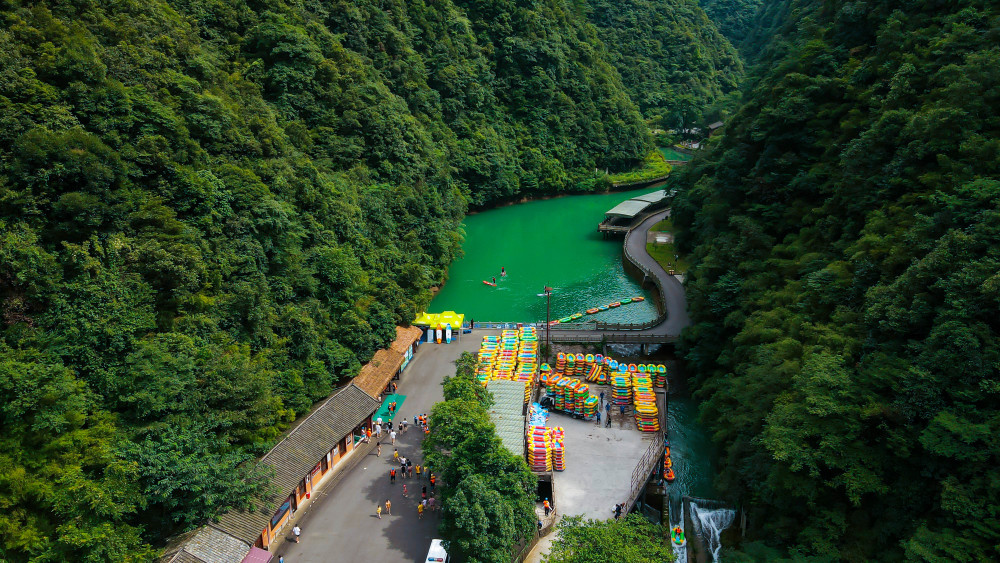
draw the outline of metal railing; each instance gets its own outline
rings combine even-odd
[[[653,439],[643,456],[637,464],[632,474],[630,492],[625,505],[626,512],[630,510],[638,498],[649,477],[657,463],[662,459],[664,444],[664,434],[662,428],[654,434]]]
[[[560,332],[553,332],[550,337],[552,342],[591,343],[598,343],[603,341],[608,343],[621,344],[631,344],[664,343],[676,341],[679,337],[678,335],[668,334],[636,334],[608,332],[587,333],[583,334],[570,331],[564,331]]]

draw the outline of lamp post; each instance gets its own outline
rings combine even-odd
[[[550,300],[553,289],[552,287],[544,286],[544,293],[537,295],[541,296],[545,296],[547,301],[546,328],[546,360],[549,360],[550,344],[550,311]]]

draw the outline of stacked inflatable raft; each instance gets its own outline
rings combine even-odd
[[[555,470],[560,471],[565,470],[564,451],[564,431],[562,427],[552,428],[535,425],[530,425],[527,431],[527,461],[532,470],[538,472]]]
[[[538,339],[535,327],[527,327],[517,330],[503,330],[500,336],[485,336],[477,355],[476,378],[485,386],[492,380],[502,379],[523,382],[525,387],[524,401],[528,403],[538,369]]]
[[[634,411],[637,428],[642,431],[647,432],[655,432],[659,430],[659,417],[652,382],[648,375],[642,374],[638,374],[633,379]]]

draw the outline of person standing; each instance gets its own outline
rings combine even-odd
[[[380,457],[381,453],[381,446],[380,442],[378,443],[377,444],[377,457]]]
[[[413,477],[413,465],[411,460],[407,459],[407,467],[408,477],[412,479]]]
[[[366,441],[370,443],[371,436],[372,432],[370,428],[369,428],[367,429],[366,430]]]
[[[600,392],[599,399],[599,409],[603,409],[604,405],[605,394],[603,390]]]
[[[296,524],[295,526],[294,524],[292,531],[294,535],[296,544],[297,543],[299,543],[299,539],[300,537],[301,531],[300,527]]]
[[[416,470],[417,478],[420,479],[421,469],[421,467],[418,463],[416,466]]]
[[[391,503],[389,499],[388,498],[385,502],[386,511],[387,515],[391,516]]]
[[[548,498],[546,498],[543,503],[544,514],[547,518],[548,517],[551,510],[551,507],[550,502]]]
[[[397,434],[395,430],[392,430],[389,435],[390,435],[391,443],[394,445],[396,437]]]
[[[431,492],[435,490],[436,479],[436,475],[432,474],[431,472],[429,479],[431,488]]]
[[[431,512],[435,511],[435,498],[436,497],[432,496],[428,499],[428,508]]]
[[[396,469],[394,468],[390,470],[390,484],[394,484],[396,476]]]
[[[596,413],[596,422],[599,427],[601,423],[601,414],[599,409]]]
[[[418,517],[418,519],[422,519],[423,515],[424,507],[425,506],[421,503],[417,505]]]
[[[610,411],[608,411],[606,418],[605,426],[606,428],[610,428],[611,426],[611,418]]]

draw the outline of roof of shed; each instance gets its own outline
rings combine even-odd
[[[354,378],[353,383],[371,396],[376,396],[380,395],[402,365],[404,358],[403,354],[393,350],[383,350],[377,350],[370,362],[362,367],[358,375]]]
[[[251,545],[211,526],[205,526],[196,530],[181,536],[167,547],[166,554],[162,560],[165,563],[240,563],[251,550]]]
[[[667,192],[661,189],[647,194],[641,195],[631,199],[630,201],[639,201],[649,203],[657,203],[663,200],[667,196]]]
[[[259,462],[274,472],[272,480],[276,493],[262,502],[264,509],[253,511],[233,510],[223,515],[216,527],[250,544],[254,543],[269,521],[273,511],[297,486],[301,480],[339,441],[373,413],[381,405],[375,398],[352,383],[338,391],[303,419],[269,452]]]
[[[422,332],[420,328],[414,326],[406,327],[396,326],[397,338],[390,345],[391,350],[401,354],[405,354],[406,350],[421,338]]]
[[[607,216],[624,217],[630,218],[634,217],[644,210],[650,204],[646,202],[631,199],[619,204],[604,214]]]
[[[491,380],[488,384],[488,389],[494,397],[494,403],[490,409],[490,419],[495,425],[497,434],[505,447],[515,455],[524,457],[525,427],[525,421],[523,411],[525,388],[525,382],[506,380]]]

